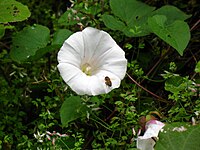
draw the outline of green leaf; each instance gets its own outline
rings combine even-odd
[[[177,93],[185,89],[185,86],[183,86],[185,82],[185,79],[184,81],[183,77],[178,76],[174,76],[166,80],[165,85],[165,90],[169,91],[173,93]]]
[[[189,87],[193,87],[194,83],[193,85],[193,81],[188,79],[188,77],[175,76],[171,76],[173,77],[168,78],[165,83],[165,90],[169,91],[173,93],[178,93],[183,91],[188,90]]]
[[[60,150],[70,150],[71,149],[72,150],[76,148],[75,146],[76,144],[75,143],[77,142],[76,137],[68,136],[66,137],[62,137],[62,139],[56,140],[55,143],[56,146],[59,147]]]
[[[122,31],[126,36],[133,37],[148,35],[150,32],[147,25],[147,20],[149,15],[151,15],[152,11],[156,8],[147,5],[144,3],[134,0],[111,0],[110,2],[110,6],[112,10],[112,11],[116,17],[116,19],[109,17],[103,19],[106,26],[109,28]],[[123,27],[124,25],[122,24],[126,24],[125,28]],[[107,19],[111,19],[109,24],[109,20]],[[116,24],[117,22],[117,26]]]
[[[84,17],[84,15],[80,13],[76,13],[72,11],[75,11],[72,9],[67,10],[64,14],[60,15],[62,16],[58,19],[58,23],[61,25],[66,26],[74,25],[78,23],[79,21],[80,23],[80,18]]]
[[[22,21],[28,18],[31,14],[27,6],[24,5],[19,2],[18,2],[14,0],[0,0],[0,23],[4,23],[13,22]]]
[[[88,6],[89,7],[85,8],[85,11],[84,9],[82,10],[86,13],[88,13],[94,16],[101,12],[101,2],[100,4],[97,0],[95,4],[93,1],[93,4]],[[77,10],[80,8],[76,8]]]
[[[153,32],[154,33],[163,40],[177,50],[182,57],[184,50],[189,42],[190,38],[190,30],[188,24],[183,21],[177,20],[172,23],[173,24],[168,25],[166,24],[167,20],[167,17],[163,15],[156,15],[154,16],[149,18],[148,21],[149,26]]]
[[[60,49],[60,48],[65,40],[73,33],[69,30],[65,29],[60,29],[56,31],[53,38],[52,45],[49,45],[36,51],[35,55],[29,57],[28,60],[28,61],[32,61],[37,60],[44,56],[46,54],[54,51]]]
[[[63,103],[61,108],[60,111],[61,122],[63,126],[65,126],[70,122],[84,116],[86,116],[87,112],[88,110],[89,112],[89,108],[84,104],[83,103],[83,102],[79,96],[72,96],[70,97],[65,99],[64,103]]]
[[[4,25],[0,24],[0,38],[2,38],[4,36],[5,32],[5,30]]]
[[[146,5],[148,4],[143,3],[139,1],[133,0],[111,0],[110,3],[111,8],[114,14],[122,20],[124,20],[128,25],[132,25],[133,24],[139,20],[143,17],[148,15],[156,8]]]
[[[72,33],[70,30],[64,29],[60,29],[56,31],[53,38],[52,45],[58,45],[56,44],[61,45],[63,44],[63,43]]]
[[[45,55],[46,54],[54,51],[60,49],[61,45],[49,45],[36,51],[36,53],[32,56],[31,56],[26,60],[29,61],[34,61],[39,59]]]
[[[183,21],[191,17],[191,15],[188,15],[184,13],[184,12],[173,6],[167,5],[164,6],[159,9],[156,10],[156,12],[155,10],[153,14],[156,15],[163,15],[167,17],[167,24],[170,24],[177,20],[179,20]]]
[[[196,63],[195,71],[196,73],[200,73],[200,61],[198,61],[197,65]]]
[[[126,28],[125,24],[117,19],[110,15],[103,15],[102,18],[105,25],[109,28],[113,30],[118,30],[123,31],[124,29],[125,28]]]
[[[171,123],[173,124],[168,124],[164,127],[164,131],[159,133],[159,139],[156,144],[155,149],[158,150],[195,150],[199,149],[200,145],[200,125],[192,126],[190,124],[182,123]]]
[[[10,54],[11,58],[15,61],[20,62],[27,60],[30,56],[34,56],[39,49],[46,47],[47,44],[50,38],[50,32],[48,28],[44,26],[38,25],[34,25],[36,26],[26,27],[21,31],[14,35],[12,40],[13,44],[12,45]]]

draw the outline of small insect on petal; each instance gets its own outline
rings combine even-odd
[[[107,75],[105,78],[105,84],[110,87],[112,86],[112,83],[109,77]]]

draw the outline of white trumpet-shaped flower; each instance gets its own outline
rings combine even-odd
[[[88,94],[86,95],[97,95],[107,93],[114,89],[119,87],[121,81],[124,77],[126,72],[127,66],[127,62],[124,51],[119,47],[109,34],[104,31],[96,29],[91,27],[86,27],[83,31],[77,32],[73,34],[66,40],[58,53],[58,63],[59,61],[58,67],[59,71],[63,79],[71,88],[74,91],[80,95]]]
[[[137,148],[140,150],[154,150],[154,146],[156,143],[157,138],[158,140],[158,135],[161,130],[165,125],[165,124],[159,121],[155,120],[151,120],[147,122],[145,126],[146,131],[145,132],[143,136],[138,136],[137,141]]]

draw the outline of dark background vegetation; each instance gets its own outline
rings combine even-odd
[[[99,1],[102,7],[102,11],[94,16],[82,13],[88,17],[83,24],[83,28],[87,26],[95,26],[95,22],[90,22],[88,18],[92,18],[97,21],[96,27],[107,30],[113,36],[118,44],[125,50],[128,61],[132,64],[134,64],[134,68],[129,67],[127,72],[143,87],[153,92],[153,95],[143,90],[134,83],[126,76],[120,89],[115,90],[109,94],[97,97],[97,100],[101,109],[92,116],[94,120],[89,120],[85,118],[77,120],[67,127],[62,127],[59,114],[59,110],[65,98],[75,94],[72,92],[64,92],[65,85],[56,69],[57,62],[56,57],[58,50],[48,53],[43,57],[36,61],[21,63],[17,63],[11,60],[9,54],[12,43],[12,35],[18,32],[28,25],[40,24],[49,28],[52,36],[56,29],[65,27],[57,23],[58,19],[72,4],[66,0],[17,0],[27,6],[31,12],[31,17],[22,22],[9,23],[15,27],[10,30],[6,30],[5,36],[0,41],[0,137],[0,144],[2,149],[35,149],[39,147],[47,148],[52,146],[51,141],[46,140],[44,143],[38,143],[33,134],[38,132],[45,133],[45,131],[67,133],[71,136],[67,141],[69,147],[73,147],[75,142],[80,149],[90,149],[107,147],[105,145],[111,149],[127,149],[131,147],[132,129],[133,125],[139,128],[140,117],[146,115],[151,111],[157,111],[163,116],[163,121],[182,121],[189,122],[193,113],[189,108],[186,114],[182,118],[174,113],[170,116],[169,110],[174,106],[176,106],[176,102],[168,99],[169,92],[165,90],[165,81],[161,75],[165,69],[169,71],[170,62],[174,62],[177,68],[174,73],[178,74],[183,77],[188,76],[191,80],[195,79],[196,83],[200,83],[200,78],[194,71],[196,65],[200,58],[200,17],[200,4],[198,0],[143,0],[143,2],[151,6],[160,7],[168,4],[173,5],[185,12],[192,15],[187,21],[191,30],[191,39],[182,57],[174,49],[154,35],[150,35],[138,38],[129,38],[118,32],[106,29],[101,19],[101,15],[107,11],[111,11],[107,0],[95,1],[89,1],[90,6]],[[80,30],[80,25],[73,25],[66,28],[74,32]],[[199,99],[198,95],[191,98],[190,106],[194,104]],[[128,50],[125,46],[127,42],[132,44],[132,49]],[[135,106],[136,111],[132,112],[131,106]],[[104,126],[109,126],[112,131],[106,129]],[[86,2],[78,0],[78,4]],[[131,112],[130,116],[125,112]],[[156,94],[160,99],[155,97]],[[143,48],[139,47],[143,44]]]

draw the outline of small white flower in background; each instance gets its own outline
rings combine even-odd
[[[147,122],[145,126],[145,130],[146,130],[143,136],[138,136],[137,141],[137,148],[141,150],[154,150],[154,146],[156,142],[151,138],[153,138],[158,139],[158,135],[160,130],[165,126],[165,124],[159,121],[155,120],[151,120]]]
[[[53,133],[52,133],[48,131],[46,131],[46,136],[48,140],[52,141],[52,145],[55,145],[55,142],[57,138],[62,137],[66,137],[69,135],[65,134],[60,134],[59,132],[53,131]]]
[[[194,112],[197,117],[199,117],[200,113],[200,111],[196,111]]]
[[[60,134],[59,132],[53,131],[53,133],[52,133],[48,131],[45,132],[47,133],[40,134],[38,130],[36,135],[35,133],[34,136],[38,141],[38,142],[42,143],[43,142],[43,138],[46,134],[46,138],[51,141],[52,141],[52,144],[55,145],[55,142],[57,138],[66,137],[69,135],[65,134]]]
[[[43,134],[38,133],[40,132],[38,130],[36,135],[34,132],[34,136],[38,141],[38,142],[42,143],[43,141],[43,137],[45,136],[44,132]]]
[[[193,116],[191,119],[192,125],[196,125],[196,120]]]
[[[97,95],[107,93],[114,89],[119,87],[121,81],[124,77],[126,72],[127,66],[127,62],[124,51],[119,47],[109,34],[101,30],[96,29],[91,27],[87,27],[82,31],[77,32],[73,34],[66,40],[58,53],[58,61],[59,63],[57,67],[63,79],[71,88],[75,92],[80,95]]]
[[[179,127],[172,128],[174,129],[171,131],[183,132],[187,130],[188,129],[183,126]]]

